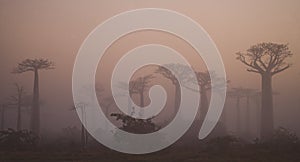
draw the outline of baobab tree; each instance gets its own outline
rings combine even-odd
[[[5,111],[7,107],[7,105],[5,104],[1,104],[1,123],[0,130],[4,130],[4,125],[5,127],[4,123],[5,125]]]
[[[251,116],[250,116],[251,114],[250,113],[251,109],[250,111],[251,107],[250,109],[250,99],[254,96],[256,95],[257,91],[256,89],[246,88],[243,91],[243,92],[246,98],[246,120],[245,118],[246,122],[246,131],[245,133],[249,136],[251,132],[250,129],[250,120]]]
[[[237,113],[237,127],[238,133],[241,133],[241,114],[240,103],[242,98],[245,98],[246,100],[246,107],[245,124],[245,135],[249,136],[250,130],[250,100],[254,95],[255,97],[257,92],[256,89],[246,88],[240,87],[238,88],[232,88],[232,90],[227,93],[229,95],[227,96],[236,97],[237,99],[236,105]]]
[[[17,93],[15,95],[11,96],[10,103],[11,101],[10,105],[17,106],[17,127],[16,125],[17,131],[20,131],[22,127],[22,119],[21,115],[22,117],[21,109],[23,105],[23,100],[25,96],[24,96],[25,94],[24,87],[16,83],[15,82],[16,91]]]
[[[238,135],[242,134],[241,133],[241,115],[240,117],[241,112],[240,107],[240,103],[241,99],[243,96],[241,92],[242,91],[241,88],[233,88],[233,89],[227,92],[227,96],[232,97],[236,97],[236,115],[237,113],[236,118],[236,130]]]
[[[32,72],[34,73],[34,77],[33,94],[32,107],[31,114],[31,118],[30,127],[33,132],[38,135],[40,134],[40,114],[39,95],[39,70],[47,70],[55,68],[53,62],[48,60],[49,59],[27,59],[23,61],[17,64],[19,65],[13,70],[13,73],[17,73]]]
[[[129,93],[128,100],[128,111],[127,109],[128,114],[132,114],[133,113],[133,109],[131,100],[134,94],[137,94],[138,92],[136,86],[137,88],[137,82],[136,80],[132,80],[128,82],[130,83],[128,84],[124,82],[120,82],[118,86],[120,88],[126,90],[128,86]],[[120,96],[124,96],[124,94],[119,94]]]
[[[200,102],[201,100],[200,107],[200,120],[203,121],[207,113],[209,106],[208,92],[212,87],[212,81],[211,77],[215,78],[216,80],[215,86],[213,86],[217,88],[220,87],[224,83],[224,79],[219,77],[213,72],[206,71],[204,72],[196,71],[194,70],[196,75],[197,83],[195,84],[198,84],[200,88]],[[227,82],[229,82],[228,80]]]
[[[84,122],[86,124],[87,124],[86,119],[86,104],[80,103],[73,105],[71,109],[72,110],[74,110],[79,109],[81,112],[81,117],[83,121],[81,124],[81,148],[84,149],[85,149],[88,142],[88,134],[86,129],[85,128],[83,123]]]
[[[135,88],[140,97],[140,106],[143,107],[145,106],[144,101],[144,95],[145,89],[146,91],[149,87],[149,83],[152,81],[150,80],[154,78],[153,75],[145,75],[147,76],[139,77],[134,81],[136,82],[135,85],[134,90]]]
[[[139,93],[140,99],[140,105],[142,109],[142,110],[139,115],[139,116],[143,116],[144,115],[143,112],[143,107],[145,106],[144,101],[144,94],[145,90],[147,90],[149,88],[151,80],[152,79],[154,78],[153,75],[148,75],[140,77],[139,77],[133,81],[134,83],[133,89],[137,92],[138,95]]]
[[[177,64],[173,63],[174,64],[169,64],[163,65],[167,67],[159,66],[158,68],[155,72],[160,74],[171,81],[175,88],[175,92],[174,107],[174,115],[175,117],[177,110],[178,112],[180,101],[180,94],[181,96],[180,88],[179,79],[183,82],[184,82],[183,84],[190,81],[190,72],[189,67],[178,63]],[[168,69],[172,69],[173,72],[172,72]],[[178,77],[180,78],[176,78],[176,74]]]
[[[237,54],[237,59],[248,67],[247,71],[255,73],[260,74],[261,78],[262,90],[262,100],[261,127],[261,137],[264,141],[270,139],[273,133],[273,108],[272,85],[272,77],[277,74],[289,68],[291,66],[286,61],[286,59],[292,56],[292,52],[289,49],[287,44],[265,43],[261,43],[251,46],[245,53],[239,52]]]

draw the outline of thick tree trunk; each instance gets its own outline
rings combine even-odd
[[[272,75],[268,73],[262,75],[262,95],[261,119],[261,137],[263,140],[267,140],[271,138],[272,137],[273,129],[273,107],[272,88]]]
[[[200,121],[203,122],[207,113],[209,105],[208,100],[207,93],[205,87],[200,87]]]
[[[237,124],[236,122],[237,126],[237,134],[240,135],[241,133],[241,123],[240,108],[240,96],[237,96],[236,108],[237,110],[237,122],[236,120]]]
[[[18,103],[17,112],[17,131],[20,131],[21,129],[21,104],[22,100],[21,102],[21,96],[19,95]]]
[[[85,149],[85,139],[86,141],[85,134],[85,129],[83,124],[81,124],[81,145],[82,149]]]
[[[144,102],[144,94],[142,91],[140,94],[140,102],[141,110],[139,114],[140,117],[143,117],[144,115],[144,105],[145,107]]]
[[[81,112],[82,114],[81,115],[83,124],[82,122],[81,127],[81,145],[82,149],[85,149],[86,145],[86,139],[87,141],[86,135],[86,131],[83,123],[87,124],[86,123],[86,121],[85,116],[86,118],[84,108],[81,108]]]
[[[128,104],[127,113],[131,115],[132,115],[133,111],[132,113],[132,101],[131,103],[132,96],[133,95],[129,94],[128,99]],[[108,115],[107,113],[106,115]]]
[[[6,106],[2,105],[1,110],[1,130],[4,130],[4,126],[5,118],[4,120],[5,114],[4,116],[5,112],[5,107]]]
[[[38,135],[40,135],[40,115],[39,98],[39,82],[38,69],[35,69],[34,74],[34,80],[33,97],[31,115],[31,130]]]
[[[181,95],[180,86],[181,85],[177,84],[175,86],[175,96],[174,100],[175,98],[174,105],[173,117],[175,117],[180,106],[181,99],[180,101]]]
[[[251,132],[250,129],[250,96],[247,96],[246,99],[246,132],[249,136]]]
[[[256,96],[255,101],[256,99],[255,103],[256,101],[256,109],[257,107],[256,112],[256,117],[257,115],[256,120],[257,120],[256,123],[257,134],[258,138],[260,135],[261,121],[261,106],[260,102],[261,104],[260,98],[261,100],[261,95],[257,95],[259,96]]]

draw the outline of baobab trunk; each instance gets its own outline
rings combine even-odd
[[[38,69],[35,69],[34,74],[34,80],[33,97],[32,105],[31,116],[31,130],[38,135],[40,134],[40,115],[39,98],[39,82]]]
[[[261,137],[263,140],[267,140],[271,138],[272,137],[273,129],[273,108],[272,89],[272,75],[269,73],[265,73],[267,74],[262,74],[262,95],[261,119]]]
[[[208,110],[209,104],[208,106],[209,102],[208,104],[208,99],[206,91],[204,87],[199,87],[201,88],[200,91],[201,89],[200,94],[200,121],[203,122]]]
[[[139,116],[142,117],[144,116],[144,94],[142,91],[140,94],[140,103],[141,109],[139,113]]]
[[[21,129],[21,97],[19,94],[19,98],[17,110],[17,131],[20,131]]]
[[[81,145],[82,149],[85,149],[85,143],[86,145],[85,140],[86,140],[85,135],[85,129],[83,124],[81,124]]]
[[[5,114],[4,116],[5,112],[5,107],[6,106],[2,105],[1,110],[1,130],[4,130],[4,126],[5,118],[4,120]]]
[[[181,98],[180,84],[179,86],[178,82],[175,86],[175,96],[174,100],[175,98],[174,105],[174,112],[173,117],[175,117],[180,106]]]
[[[241,131],[241,121],[240,117],[241,119],[240,112],[240,96],[237,96],[236,108],[237,110],[237,122],[236,120],[237,124],[236,122],[237,126],[237,134],[240,135]]]
[[[251,132],[250,129],[250,96],[247,96],[246,99],[246,132],[249,136]]]
[[[256,119],[257,121],[256,123],[257,134],[258,138],[260,135],[261,121],[261,105],[260,98],[261,100],[261,95],[259,95],[255,97],[256,107],[256,117],[257,115]]]

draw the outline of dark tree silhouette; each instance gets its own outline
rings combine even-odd
[[[145,75],[147,76],[139,77],[134,81],[135,83],[134,89],[135,89],[140,96],[140,106],[143,107],[145,106],[144,101],[144,94],[145,90],[149,88],[149,83],[152,81],[150,80],[154,78],[153,75]]]
[[[145,75],[147,76],[139,77],[134,81],[135,83],[133,89],[135,89],[139,95],[140,97],[140,105],[142,108],[143,111],[143,109],[144,105],[145,107],[144,100],[144,94],[145,90],[147,90],[148,89],[150,85],[149,84],[154,77],[152,76],[154,75]],[[143,112],[142,110],[139,115],[139,116],[143,116]]]
[[[133,80],[129,82],[129,84],[122,82],[120,82],[118,86],[123,89],[126,90],[128,86],[129,91],[128,102],[128,113],[131,114],[133,113],[133,109],[132,105],[131,100],[133,96],[133,94],[137,94],[138,92],[136,88],[137,87],[136,83],[137,85],[137,81]],[[124,94],[120,94],[121,96]]]
[[[261,127],[261,138],[265,140],[271,138],[273,131],[273,109],[272,86],[272,76],[281,72],[289,68],[291,66],[285,60],[293,55],[289,49],[287,44],[265,43],[260,43],[252,46],[244,53],[240,52],[237,53],[237,59],[248,67],[247,71],[257,73],[261,75],[262,81],[262,107],[261,120],[262,118]]]
[[[81,123],[81,148],[84,150],[85,149],[88,142],[88,134],[86,129],[85,128],[83,123]],[[80,109],[82,117],[81,117],[83,121],[86,125],[86,115],[85,108],[86,110],[86,105],[82,103],[78,103],[78,104],[73,105],[71,109],[72,110]]]
[[[200,115],[200,120],[203,121],[207,113],[209,106],[209,102],[208,98],[207,93],[212,87],[211,86],[211,81],[210,73],[207,71],[203,72],[196,72],[197,82],[200,88],[200,102],[201,100],[200,107],[201,112]],[[212,76],[215,77],[216,77],[214,73],[211,73]]]
[[[180,100],[180,96],[181,94],[180,89],[180,85],[178,79],[182,80],[184,82],[189,82],[190,80],[190,72],[188,67],[184,65],[180,64],[176,63],[178,64],[173,63],[175,64],[167,64],[166,67],[161,66],[156,70],[156,73],[163,75],[163,76],[171,81],[175,88],[174,111],[174,115],[176,115],[176,113],[178,110],[180,105],[179,105],[181,101]],[[169,68],[173,70],[173,72],[172,72],[166,68],[167,67]],[[176,76],[181,77],[177,79]],[[176,75],[174,74],[175,72],[176,74]]]
[[[20,84],[15,83],[16,91],[17,93],[15,95],[11,96],[10,103],[11,101],[10,105],[17,106],[17,127],[16,125],[17,131],[20,131],[22,128],[22,116],[21,109],[23,105],[23,100],[25,93],[23,86],[19,85]]]
[[[6,104],[2,104],[1,107],[1,124],[0,129],[3,130],[4,130],[5,122],[5,111],[7,107],[7,105]]]
[[[185,82],[185,83],[183,86],[193,91],[197,91],[188,86],[190,83],[199,85],[200,89],[200,110],[199,117],[200,121],[204,121],[204,119],[207,113],[209,106],[208,91],[212,88],[211,81],[212,81],[211,77],[215,79],[216,81],[214,87],[219,88],[224,83],[224,79],[220,77],[217,76],[214,72],[210,72],[208,71],[202,72],[194,70],[196,77],[197,80],[193,82],[191,79],[189,82]],[[225,81],[228,82],[230,81]]]
[[[245,124],[245,129],[246,131],[244,132],[246,136],[249,136],[250,134],[250,100],[254,95],[255,97],[257,93],[256,89],[246,88],[240,87],[238,88],[232,88],[227,94],[232,97],[236,97],[237,99],[236,105],[237,113],[237,132],[240,134],[242,132],[241,129],[241,115],[240,102],[242,98],[246,98],[246,107]]]
[[[144,91],[148,89],[150,85],[151,79],[155,78],[154,77],[153,75],[148,75],[140,77],[139,77],[134,80],[130,81],[129,84],[129,93],[131,99],[133,94],[138,94],[140,97],[140,106],[143,108],[145,106]],[[128,86],[126,83],[120,83],[119,87],[125,89],[126,87],[124,86]],[[143,115],[143,111],[141,111],[141,114],[138,115],[142,116]],[[131,109],[131,104],[129,104],[129,109]],[[132,113],[131,111],[130,113]]]
[[[251,116],[249,115],[251,115],[250,110],[251,112],[250,108],[251,110],[250,105],[250,99],[254,96],[256,95],[257,91],[256,89],[246,88],[244,90],[244,94],[246,98],[246,120],[245,118],[246,122],[246,131],[245,133],[249,136],[251,132],[250,127],[250,120]]]
[[[14,69],[13,73],[22,73],[30,71],[34,73],[34,78],[33,95],[31,116],[31,120],[30,127],[32,131],[38,135],[39,135],[40,131],[40,114],[39,95],[39,70],[46,70],[55,68],[53,63],[47,59],[27,59],[23,61],[17,64],[19,65]]]
[[[237,113],[236,118],[236,130],[238,135],[242,134],[241,133],[241,116],[240,103],[241,99],[243,96],[241,92],[242,91],[241,89],[243,88],[233,88],[233,89],[227,92],[227,96],[232,97],[236,97],[236,115]]]

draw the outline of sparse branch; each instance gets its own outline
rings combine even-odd
[[[252,69],[247,69],[248,72],[260,73],[260,71]]]
[[[289,51],[287,44],[264,43],[262,43],[258,44],[250,47],[247,51],[247,53],[243,53],[239,52],[237,54],[237,59],[250,68],[247,69],[247,71],[261,74],[268,73],[273,75],[283,71],[290,67],[284,60],[292,55],[291,51]]]
[[[14,73],[21,73],[29,71],[33,71],[43,69],[47,70],[52,69],[54,69],[54,64],[53,62],[48,60],[49,59],[27,59],[17,64],[19,65],[11,72]]]
[[[286,65],[286,66],[280,69],[276,70],[272,72],[272,75],[274,75],[283,71],[289,68],[290,66],[291,65]]]

